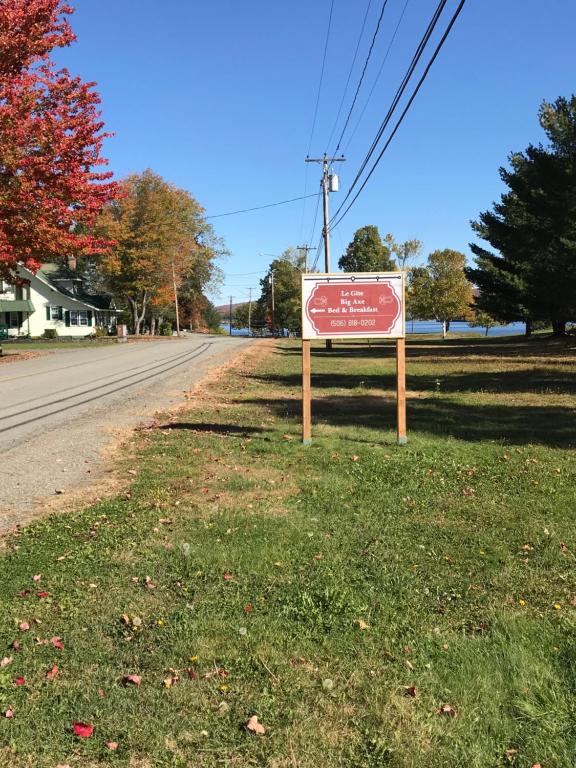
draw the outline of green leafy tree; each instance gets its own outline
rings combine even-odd
[[[239,329],[247,328],[252,318],[248,316],[251,315],[250,305],[247,301],[246,303],[240,304],[235,307],[233,312],[232,323],[234,328]]]
[[[204,298],[204,305],[202,308],[200,318],[201,322],[197,326],[203,323],[211,332],[220,332],[221,318],[220,314],[212,302]]]
[[[467,273],[480,290],[478,307],[503,321],[526,320],[528,334],[534,321],[551,321],[555,335],[564,335],[567,321],[576,318],[576,95],[569,99],[559,98],[553,103],[543,102],[539,112],[539,121],[548,138],[548,147],[529,145],[525,151],[511,155],[509,168],[500,168],[500,175],[508,189],[491,211],[483,212],[472,226],[476,234],[490,245],[493,251],[471,243],[477,266]]]
[[[478,309],[473,310],[473,315],[469,320],[470,327],[479,327],[485,329],[485,335],[488,336],[489,330],[494,327],[497,327],[504,324],[488,313]]]
[[[435,251],[429,255],[426,267],[414,268],[409,275],[409,312],[411,317],[422,319],[433,319],[442,324],[442,334],[444,339],[451,321],[460,318],[469,318],[473,297],[471,284],[466,277],[465,271],[466,259],[465,255],[455,250],[445,249]]]
[[[390,248],[383,243],[377,227],[373,225],[367,225],[357,230],[345,253],[339,260],[338,265],[340,269],[346,272],[387,272],[396,270],[396,265],[391,256]]]
[[[300,251],[290,246],[280,257],[272,261],[265,277],[260,281],[261,287],[261,295],[257,303],[257,321],[269,322],[273,320],[275,328],[286,328],[297,333],[301,327],[301,277],[304,267],[304,259]]]
[[[408,267],[408,262],[419,257],[422,251],[423,243],[417,239],[411,239],[401,243],[397,243],[391,233],[387,234],[384,239],[389,251],[397,257],[399,266],[402,271],[406,271]]]

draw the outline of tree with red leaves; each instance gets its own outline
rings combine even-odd
[[[107,163],[100,155],[105,134],[98,109],[100,98],[94,90],[94,83],[84,83],[65,69],[57,69],[48,56],[54,48],[67,46],[76,39],[66,17],[73,10],[62,0],[0,0],[0,277],[12,278],[18,262],[34,272],[44,261],[105,250],[108,243],[86,234],[102,207],[117,195],[117,187],[108,172],[94,170]]]

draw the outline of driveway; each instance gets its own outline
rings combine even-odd
[[[135,426],[153,415],[155,411],[168,409],[184,401],[183,393],[203,378],[210,369],[227,361],[248,343],[248,339],[194,335],[182,339],[111,345],[100,348],[63,349],[49,355],[0,367],[0,533],[31,514],[38,504],[60,492],[66,494],[89,486],[103,467],[102,452],[114,442],[119,430]]]

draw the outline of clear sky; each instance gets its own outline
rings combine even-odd
[[[335,0],[316,126],[310,140],[331,0],[259,0],[195,0],[76,0],[72,24],[79,40],[56,59],[84,79],[97,81],[106,127],[117,134],[105,144],[111,168],[117,177],[149,168],[192,193],[211,215],[313,193],[319,188],[319,166],[303,163],[309,148],[314,157],[335,149],[335,138],[329,143],[369,0]],[[372,223],[401,240],[416,237],[424,241],[424,255],[437,248],[450,247],[469,253],[470,222],[503,191],[497,170],[510,152],[543,139],[536,119],[539,103],[575,91],[576,57],[576,2],[572,0],[469,0],[407,117],[368,185],[332,238],[333,268],[357,227]],[[436,5],[436,0],[389,0],[344,143],[347,161],[340,164],[341,192],[331,195],[330,206],[335,210],[362,161]],[[221,263],[227,277],[215,303],[233,295],[235,301],[246,300],[249,286],[258,289],[260,275],[271,258],[289,246],[318,241],[320,220],[311,239],[314,199],[251,213],[212,220],[217,233],[223,237],[232,255]],[[339,122],[340,128],[353,96],[383,2],[371,0],[364,33]],[[352,135],[370,93],[404,8],[401,24],[358,128]],[[440,28],[444,28],[458,2],[449,0]]]

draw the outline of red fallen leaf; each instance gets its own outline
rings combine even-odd
[[[435,710],[437,714],[455,718],[457,716],[457,712],[451,705],[446,703],[442,705],[442,707]]]
[[[21,622],[19,625],[19,630],[23,632],[28,631],[30,628],[30,626],[28,622]]]
[[[111,741],[107,742],[106,741],[106,746],[110,751],[114,751],[117,750],[118,746],[119,746],[117,742]]]
[[[55,678],[58,675],[59,671],[58,665],[54,664],[56,665],[53,665],[52,669],[46,673],[46,678],[51,680]]]
[[[105,691],[101,688],[99,688],[98,691],[98,695],[101,699],[102,698],[106,697],[106,695]]]
[[[73,725],[73,731],[74,735],[83,738],[87,738],[92,736],[94,729],[95,728],[91,725],[79,722],[75,722]]]
[[[410,686],[405,689],[405,694],[410,697],[414,698],[418,695],[418,691],[416,687],[414,686]]]
[[[141,682],[141,678],[139,675],[129,674],[123,676],[122,681],[125,685],[131,684],[136,686],[140,686]]]
[[[56,648],[60,650],[64,650],[64,646],[59,636],[55,636],[50,639],[50,643]]]
[[[249,613],[253,612],[254,608],[254,606],[253,605],[249,603],[250,604],[246,604],[243,609],[245,613]]]
[[[8,719],[13,718],[14,714],[14,712],[12,709],[8,709],[3,713],[4,717]]]
[[[49,597],[49,592],[47,591],[41,591],[37,593],[37,597],[41,599],[45,599],[45,598]]]
[[[233,574],[229,572],[225,572],[223,575],[224,580],[230,580],[234,579],[234,575]]]
[[[15,677],[14,684],[17,686],[22,686],[26,685],[26,681],[24,677],[17,677],[16,679]]]
[[[17,593],[17,596],[22,598],[27,596],[30,594],[30,590],[22,590]]]
[[[19,651],[21,646],[20,647],[20,643],[18,640],[14,640],[11,645],[11,648],[15,651]]]
[[[187,668],[186,673],[190,679],[194,680],[198,680],[199,678],[198,672],[193,668]]]

